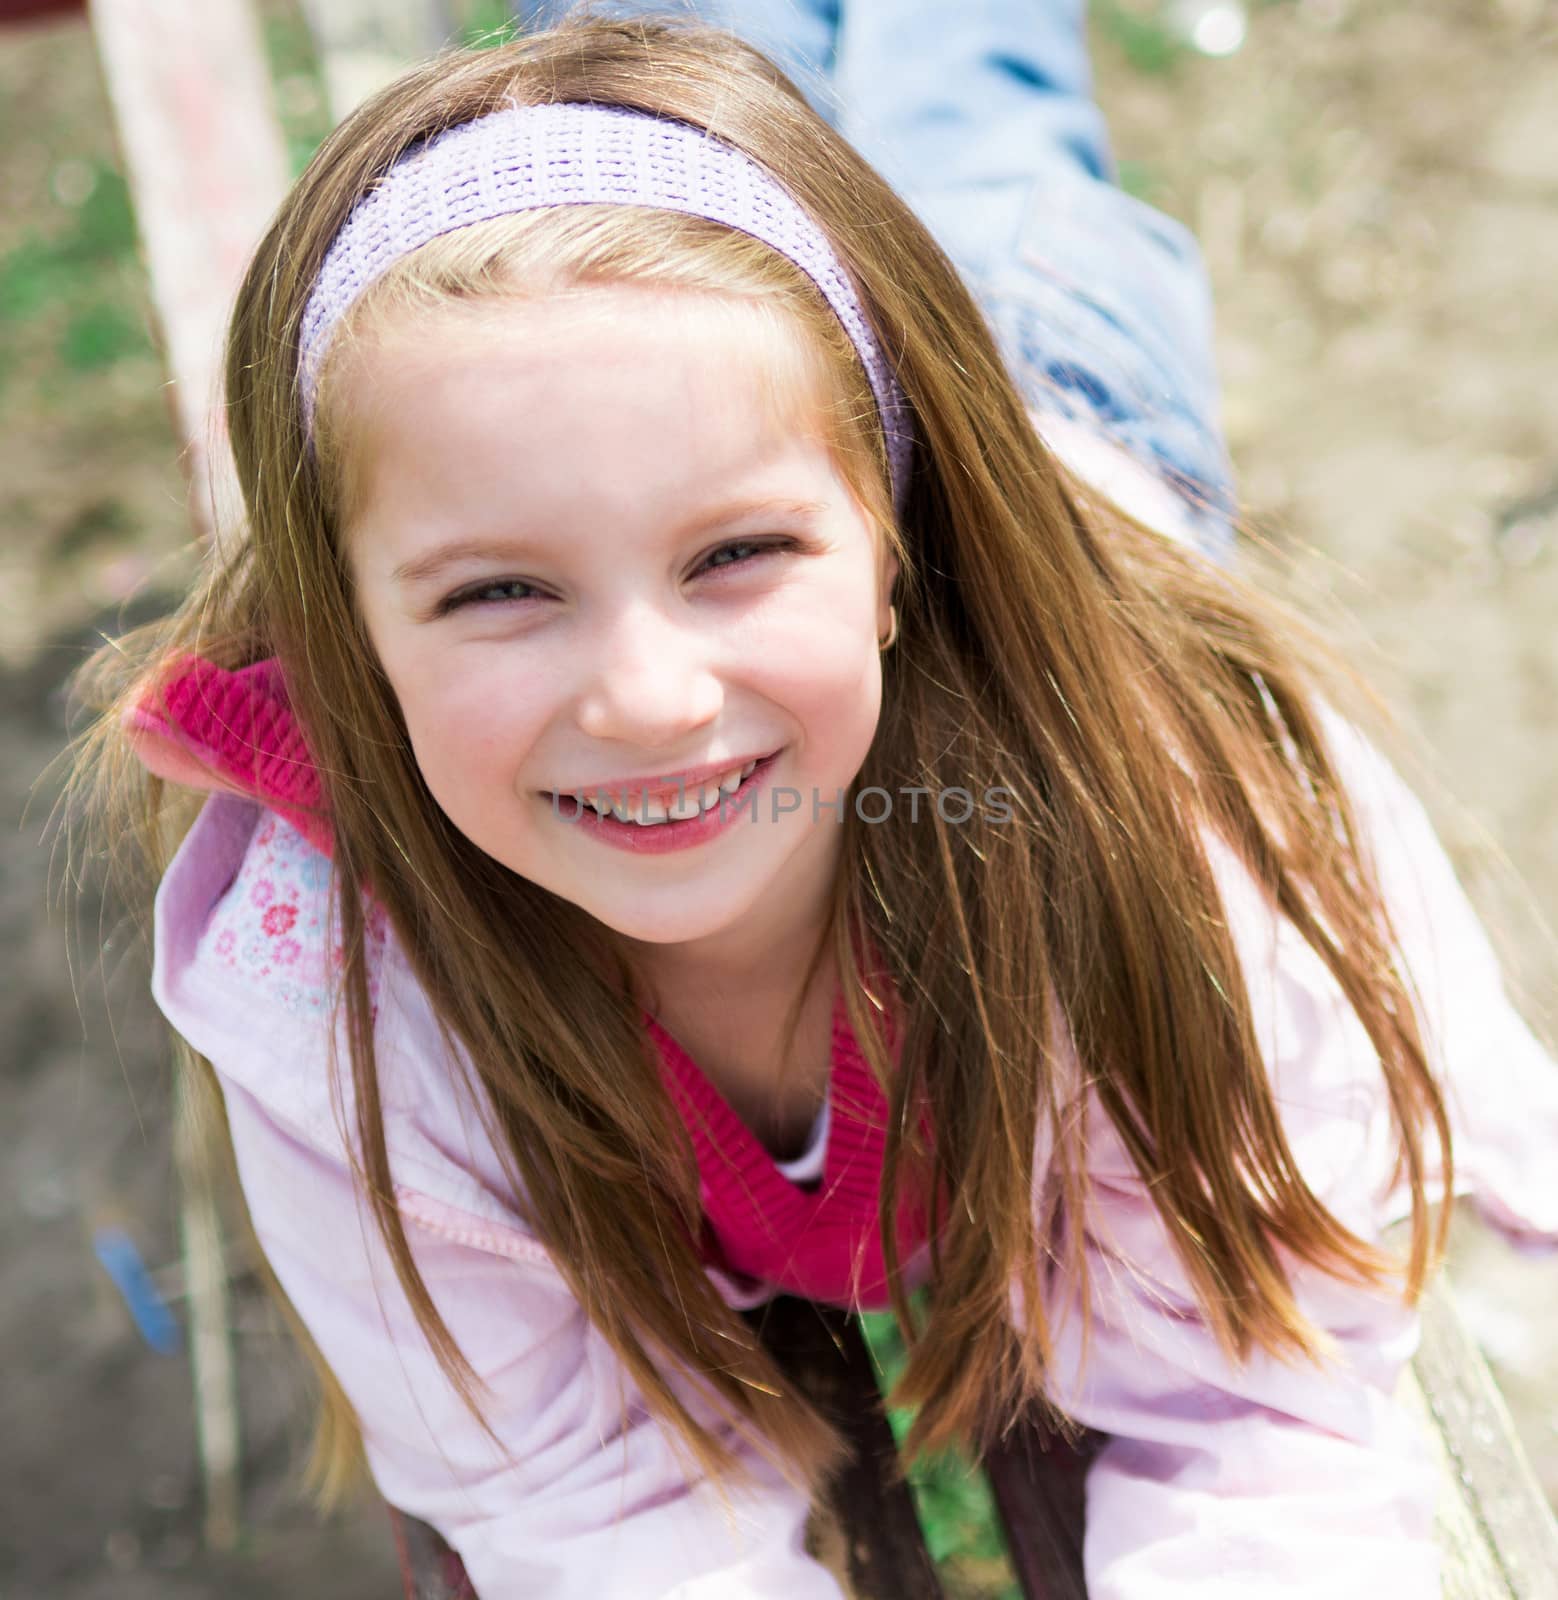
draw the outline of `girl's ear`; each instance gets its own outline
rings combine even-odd
[[[900,570],[900,563],[892,548],[884,540],[884,548],[879,596],[877,624],[877,635],[879,639],[886,636],[891,626],[890,607],[893,602],[894,590]]]

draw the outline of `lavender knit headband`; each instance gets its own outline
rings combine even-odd
[[[482,221],[545,206],[604,202],[650,206],[705,217],[752,235],[791,259],[816,282],[856,347],[874,392],[887,444],[895,504],[901,511],[914,440],[907,401],[865,318],[852,284],[823,232],[777,179],[745,154],[699,129],[624,107],[572,103],[507,107],[449,129],[403,156],[354,207],[329,248],[301,323],[299,372],[305,427],[312,436],[317,375],[334,331],[349,307],[394,261],[439,235]]]

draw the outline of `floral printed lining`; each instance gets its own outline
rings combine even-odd
[[[330,928],[331,861],[286,820],[267,810],[254,832],[236,877],[214,909],[198,943],[196,960],[208,959],[232,971],[295,1014],[325,1016],[333,1009],[342,963],[342,947]],[[376,1012],[380,959],[388,925],[383,907],[371,899],[366,906],[369,992]]]

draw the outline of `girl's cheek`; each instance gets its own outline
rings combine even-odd
[[[544,711],[512,681],[474,674],[467,678],[424,688],[401,701],[414,746],[426,762],[464,769],[471,775],[520,760],[545,720]]]

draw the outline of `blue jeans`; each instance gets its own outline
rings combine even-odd
[[[1187,228],[1119,188],[1105,120],[1094,101],[1084,25],[1085,0],[624,0],[620,12],[690,11],[762,48],[788,73],[814,106],[895,186],[954,261],[985,313],[1017,387],[1031,408],[1085,423],[1112,438],[1186,497],[1199,545],[1221,559],[1231,550],[1234,499],[1228,455],[1218,422],[1219,390],[1213,354],[1211,289],[1199,248]],[[513,0],[526,26],[543,27],[569,10],[568,0]]]

